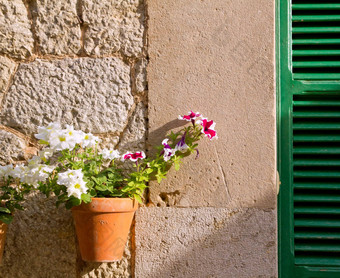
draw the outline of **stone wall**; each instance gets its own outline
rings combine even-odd
[[[80,258],[70,212],[61,207],[56,210],[53,199],[47,200],[38,195],[31,194],[25,210],[17,213],[9,229],[0,277],[68,277],[205,278],[268,278],[277,276],[276,237],[276,170],[274,60],[274,0],[68,0],[0,0],[0,164],[24,161],[37,152],[37,143],[33,136],[39,126],[55,120],[86,131],[90,131],[101,137],[103,145],[114,147],[122,151],[143,149],[152,154],[152,145],[160,143],[168,131],[179,126],[178,115],[191,109],[217,121],[218,141],[203,140],[200,146],[200,158],[186,157],[180,172],[170,171],[168,178],[160,184],[152,183],[146,197],[146,206],[138,210],[123,260],[116,263],[85,263]]]
[[[78,129],[91,132],[101,137],[103,145],[117,148],[122,151],[145,149],[147,124],[146,47],[146,8],[143,0],[72,0],[68,1],[52,0],[0,0],[0,164],[15,163],[26,160],[37,152],[37,143],[33,136],[39,126],[54,121],[73,125]],[[131,277],[131,242],[128,243],[123,260],[117,263],[101,264],[83,263],[78,254],[75,233],[70,212],[61,207],[56,210],[53,199],[47,200],[41,196],[32,194],[25,206],[27,210],[18,212],[9,228],[3,261],[0,271],[0,277],[54,277]]]

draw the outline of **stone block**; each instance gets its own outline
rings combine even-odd
[[[31,26],[30,21],[28,17],[27,9],[24,4],[22,0],[0,0],[0,54],[12,57],[18,59],[23,59],[27,58],[32,55],[34,47],[34,42],[33,35],[31,31]]]
[[[135,70],[135,82],[136,92],[139,93],[140,93],[146,90],[147,88],[147,60],[143,58],[136,63]]]
[[[14,73],[16,67],[16,63],[6,57],[0,56],[0,100],[1,102],[2,94],[4,93],[8,86],[13,73]]]
[[[55,55],[68,55],[77,54],[81,48],[81,35],[80,20],[77,15],[76,4],[77,6],[77,0],[60,1],[61,0],[34,0],[31,5],[31,10],[33,18],[35,35],[36,35],[39,53],[44,55],[48,54]]]
[[[0,116],[0,123],[19,130],[27,134],[31,134],[37,131],[37,126],[45,125],[53,121],[58,121],[64,124],[72,124],[75,128],[96,133],[121,132],[126,124],[129,111],[133,103],[133,98],[130,86],[130,67],[117,58],[108,58],[98,59],[88,58],[68,59],[50,61],[38,60],[28,64],[20,64],[12,85],[7,94]]]
[[[142,6],[142,1],[118,1],[112,0],[108,1],[94,0],[82,0],[82,15],[86,29],[84,37],[84,47],[85,51],[88,55],[105,56],[119,51],[124,55],[131,57],[137,56],[141,54],[143,46],[144,22],[144,9]]]
[[[16,161],[24,160],[25,156],[25,150],[26,146],[25,141],[13,134],[4,130],[0,130],[0,165],[3,165],[15,162]]]
[[[270,278],[277,277],[276,234],[276,210],[246,209],[231,210],[223,208],[139,208],[136,217],[136,260],[135,277],[142,278],[167,278],[171,277],[182,278],[195,278],[199,277],[224,278],[229,277],[246,278],[253,277]]]
[[[149,42],[148,87],[149,126],[148,147],[159,144],[168,130],[182,125],[176,119],[178,114],[183,114],[191,109],[200,112],[209,119],[216,121],[216,128],[219,139],[208,142],[206,137],[200,143],[200,158],[195,161],[188,157],[178,173],[171,172],[168,178],[159,185],[150,186],[151,200],[154,204],[163,205],[162,200],[171,200],[169,205],[173,205],[170,194],[176,195],[176,206],[209,206],[234,208],[245,207],[274,208],[276,200],[276,107],[274,83],[275,73],[274,53],[275,1],[261,0],[254,1],[240,0],[222,0],[202,1],[164,0],[161,5],[158,0],[149,0],[148,5],[148,38]]]
[[[139,102],[136,106],[135,110],[131,117],[129,121],[129,125],[127,127],[124,131],[122,138],[119,145],[119,149],[123,152],[130,151],[145,151],[146,130],[147,126],[146,127],[147,115],[147,109],[143,103],[144,102]]]
[[[76,278],[76,261],[77,257],[75,235],[71,213],[62,206],[56,210],[55,205],[55,198],[47,199],[38,193],[38,195],[32,194],[25,204],[25,211],[18,211],[15,215],[13,222],[9,226],[6,242],[2,266],[0,268],[1,278],[51,277],[56,278]]]

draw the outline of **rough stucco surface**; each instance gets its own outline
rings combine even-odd
[[[25,156],[24,152],[26,147],[25,141],[11,133],[3,130],[0,130],[0,165],[4,165],[16,161],[24,160]]]
[[[185,113],[190,109],[201,112],[206,117],[215,120],[219,139],[212,142],[202,142],[200,149],[201,156],[199,160],[187,159],[182,170],[175,174],[173,170],[160,186],[153,184],[150,188],[152,201],[155,205],[196,206],[221,206],[230,208],[245,207],[274,208],[276,199],[275,190],[276,167],[275,162],[275,101],[274,76],[274,1],[222,0],[202,1],[168,0],[164,1],[150,0],[148,4],[149,26],[148,32],[149,48],[148,82],[149,94],[149,145],[160,144],[166,131],[181,124],[176,118],[178,114]],[[171,201],[173,194],[179,201]],[[168,203],[162,200],[170,199]]]
[[[33,52],[34,45],[33,34],[32,36],[30,21],[28,17],[27,10],[22,0],[0,0],[0,53],[5,54],[14,58],[25,58],[30,56]]]
[[[69,1],[43,0],[21,1],[23,0],[0,1],[0,165],[12,162],[18,163],[28,159],[38,151],[36,141],[33,137],[39,125],[45,125],[52,121],[58,121],[64,124],[72,124],[75,128],[93,132],[102,139],[101,147],[131,148],[145,150],[147,109],[145,105],[147,97],[145,71],[146,64],[145,41],[145,3],[139,0],[103,1],[73,0]],[[54,200],[32,194],[25,204],[26,210],[17,212],[15,218],[8,231],[4,257],[0,270],[0,278],[25,277],[78,278],[105,277],[130,278],[133,265],[132,235],[126,247],[124,257],[120,262],[95,264],[82,262],[77,246],[71,214],[62,206],[56,210]]]
[[[127,120],[128,112],[133,103],[133,99],[130,86],[130,67],[117,58],[94,59],[90,58],[81,58],[77,59],[68,59],[52,61],[37,60],[28,64],[20,64],[13,83],[7,94],[0,116],[0,123],[17,129],[25,133],[30,133],[37,130],[37,126],[41,126],[53,121],[59,121],[64,124],[73,124],[76,129],[89,130],[96,133],[122,131],[124,124]]]
[[[122,138],[119,145],[119,149],[123,152],[128,151],[137,151],[145,149],[146,131],[146,125],[147,109],[143,103],[144,102],[137,103],[137,105],[133,114],[130,119],[130,122],[127,128],[123,134]]]
[[[81,48],[80,35],[81,37],[80,20],[77,16],[77,9],[76,11],[77,0],[64,1],[56,0],[34,0],[31,6],[31,11],[34,21],[34,29],[38,42],[38,51],[42,54],[64,55],[65,54],[75,54],[79,52]]]
[[[55,209],[55,199],[47,199],[40,195],[36,195],[32,194],[28,199],[25,205],[26,211],[18,211],[15,215],[14,221],[10,224],[7,234],[3,263],[0,269],[0,277],[5,278],[49,277],[58,278],[72,278],[76,277],[76,254],[75,235],[71,213],[62,207]]]
[[[231,210],[223,208],[140,208],[136,216],[136,262],[135,277],[142,278],[167,278],[171,277],[182,278],[210,277],[219,278],[233,277],[242,278],[256,277],[267,278],[276,277],[276,229],[272,224],[276,221],[276,210],[242,209]]]
[[[124,55],[131,57],[139,56],[141,54],[143,46],[144,22],[144,12],[143,1],[137,0],[121,1],[111,0],[107,1],[97,0],[83,0],[81,5],[82,9],[82,15],[86,29],[84,44],[85,52],[90,55],[108,55],[119,51]]]
[[[1,103],[2,96],[5,91],[7,88],[12,75],[14,72],[16,67],[16,63],[15,63],[11,60],[5,57],[0,56],[0,101]]]

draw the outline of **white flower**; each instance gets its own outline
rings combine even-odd
[[[28,161],[28,167],[34,167],[38,165],[41,161],[41,158],[38,156],[34,156],[29,160]]]
[[[54,132],[57,132],[61,130],[61,127],[59,123],[51,123],[44,127],[38,127],[38,133],[36,134],[35,135],[36,138],[42,140],[45,144],[50,142],[49,141],[51,136]]]
[[[8,176],[12,176],[11,173],[13,169],[13,165],[12,164],[8,164],[10,165],[0,166],[0,178],[5,177],[3,178],[8,178]]]
[[[111,160],[115,159],[120,158],[120,154],[118,150],[110,149],[112,150],[110,150],[106,148],[104,148],[100,153],[103,157],[105,159]]]
[[[82,180],[77,180],[77,181],[73,183],[68,185],[67,188],[68,197],[73,196],[79,199],[81,199],[81,195],[84,194],[86,194],[88,189],[86,186],[86,182]]]
[[[50,145],[52,149],[56,151],[60,151],[66,149],[72,150],[74,148],[75,144],[76,143],[72,140],[69,140],[67,133],[65,130],[61,130],[57,132],[52,133],[50,137]]]
[[[79,170],[67,170],[66,172],[60,173],[58,174],[58,178],[57,183],[61,185],[66,185],[72,184],[76,181],[84,179],[83,178],[83,174],[81,169],[77,169]]]
[[[47,159],[53,156],[53,149],[51,148],[45,148],[38,152],[40,158],[45,162],[47,161]]]
[[[83,174],[81,170],[81,169],[77,170],[69,170],[63,173],[59,173],[57,183],[61,185],[65,185],[67,189],[68,195],[68,197],[73,196],[79,199],[81,198],[81,194],[86,194],[88,188],[86,187],[86,183],[83,179]]]
[[[21,180],[23,182],[24,177],[25,177],[28,170],[28,167],[27,167],[22,164],[18,164],[20,165],[16,165],[14,169],[12,170],[11,175],[13,178],[17,178]]]
[[[85,133],[79,130],[74,130],[74,127],[71,125],[66,125],[66,129],[64,130],[63,130],[66,136],[66,139],[69,143],[73,145],[80,144],[83,142],[84,134]]]
[[[83,148],[88,147],[94,147],[97,143],[101,142],[100,141],[99,137],[92,135],[94,134],[88,133],[83,133],[82,144]]]

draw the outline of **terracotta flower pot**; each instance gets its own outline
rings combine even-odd
[[[134,214],[138,207],[138,201],[127,198],[92,198],[92,202],[88,204],[83,204],[72,208],[72,213],[74,221],[82,259],[89,262],[108,262],[117,261],[122,258],[128,235]]]
[[[0,222],[0,264],[2,261],[3,253],[4,249],[6,236],[7,230],[8,225],[4,223],[1,220]]]

